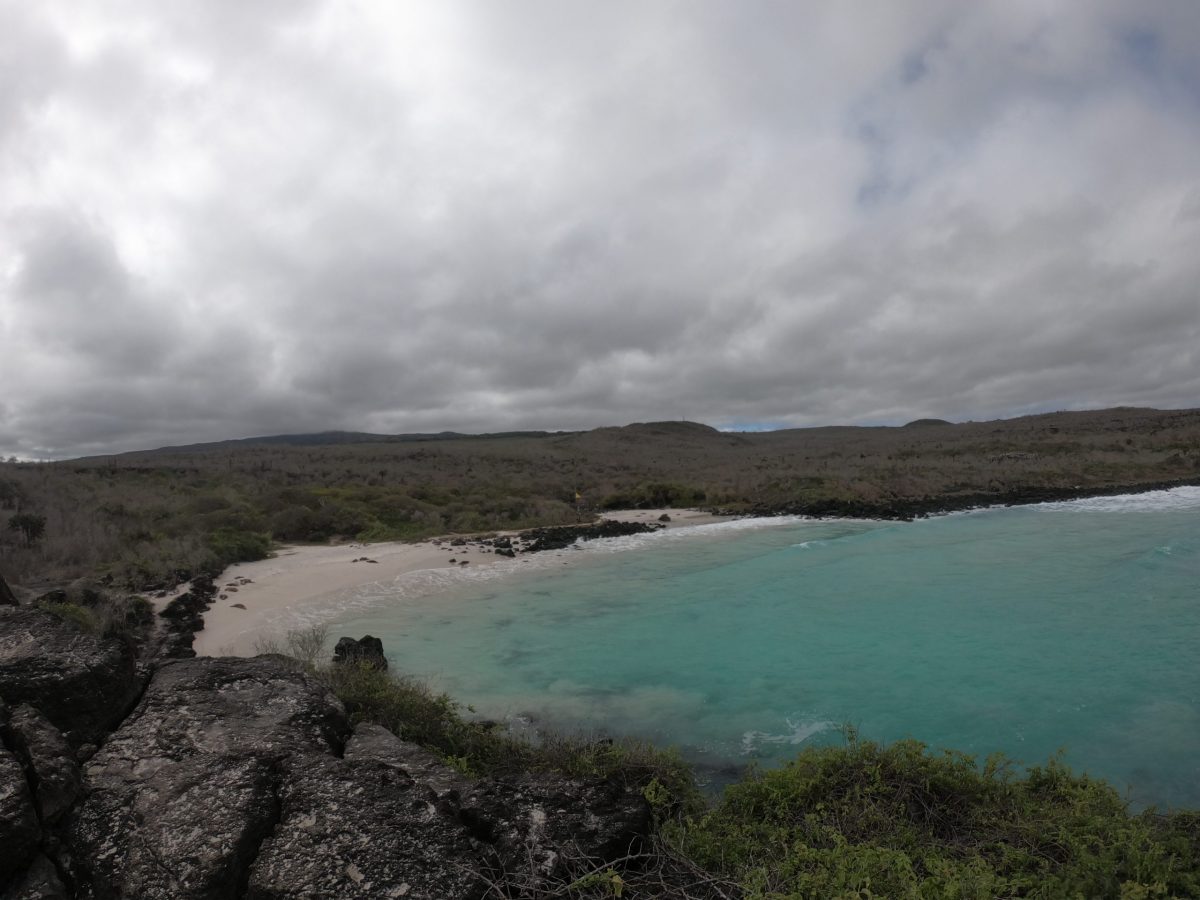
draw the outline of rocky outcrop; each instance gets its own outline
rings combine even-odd
[[[584,525],[568,526],[555,526],[532,529],[521,533],[526,542],[524,549],[527,553],[566,549],[580,540],[587,540],[615,537],[652,532],[664,527],[656,523],[626,522],[604,519],[597,523]]]
[[[637,850],[652,827],[650,807],[641,793],[612,781],[576,779],[544,774],[477,780],[467,778],[423,749],[399,738],[377,725],[360,725],[346,747],[345,759],[358,763],[378,763],[405,774],[425,790],[430,807],[453,812],[484,849],[482,862],[495,880],[515,879],[525,889],[544,888],[562,878],[569,862],[615,860]]]
[[[25,771],[15,755],[0,748],[0,885],[30,863],[38,852],[41,836],[41,831]]]
[[[136,700],[142,685],[132,650],[122,642],[80,632],[75,626],[34,607],[0,607],[0,699],[13,708],[26,703],[40,711],[74,746],[95,741],[118,724]]]
[[[69,810],[79,796],[81,785],[81,772],[75,753],[61,732],[33,706],[23,705],[13,711],[7,724],[3,729],[4,742],[23,764],[34,793],[35,808],[41,821],[48,825],[54,824]]]
[[[341,705],[312,679],[288,667],[280,656],[251,659],[209,659],[172,662],[159,669],[134,713],[85,767],[87,797],[73,815],[65,836],[79,897],[200,898],[236,896],[245,881],[259,846],[278,820],[278,794],[286,760],[293,754],[338,752],[349,729]]]
[[[524,888],[545,889],[564,878],[569,864],[584,868],[598,861],[610,862],[637,851],[652,827],[651,812],[646,799],[639,793],[613,781],[570,779],[556,776],[530,775],[481,782],[462,803],[461,816],[477,836],[492,848],[494,864],[505,879],[517,879]]]
[[[212,605],[217,593],[217,587],[210,577],[198,576],[192,581],[188,590],[171,601],[160,614],[165,623],[167,636],[161,655],[170,658],[192,658],[196,655],[193,649],[194,634],[204,628],[203,614]]]
[[[399,769],[374,760],[346,760],[312,756],[295,759],[281,790],[281,819],[271,836],[265,841],[250,873],[247,897],[256,900],[320,897],[357,898],[400,897],[429,900],[467,900],[483,896],[484,885],[477,873],[483,867],[474,844],[450,808],[433,802],[426,787]]]
[[[4,608],[0,616],[0,722],[0,900],[203,900],[400,897],[475,900],[500,890],[511,897],[574,877],[569,861],[622,858],[650,832],[649,806],[639,793],[614,783],[542,775],[470,779],[430,752],[374,724],[352,730],[342,705],[323,684],[284,657],[162,660],[136,704],[111,734],[105,734],[138,684],[122,646],[84,633],[38,610]],[[372,638],[366,645],[382,655],[382,646]]]
[[[18,606],[18,601],[14,594],[2,576],[0,576],[0,606]]]
[[[342,637],[335,646],[333,660],[334,664],[364,664],[375,669],[386,671],[388,667],[388,662],[384,653],[382,641],[372,635],[367,635],[358,640],[348,637]]]
[[[21,877],[6,891],[0,894],[0,900],[69,900],[73,896],[64,885],[54,864],[44,854],[37,854]]]
[[[461,774],[418,745],[403,740],[381,726],[369,723],[362,723],[356,727],[354,735],[346,745],[344,757],[348,760],[378,762],[399,770],[425,786],[434,800],[458,803],[463,795],[468,794],[474,789],[476,783]]]

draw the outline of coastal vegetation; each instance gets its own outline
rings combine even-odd
[[[283,654],[326,683],[345,705],[352,723],[367,722],[380,725],[432,751],[466,775],[507,775],[532,772],[553,772],[574,777],[612,778],[655,797],[660,812],[674,815],[699,813],[703,808],[703,799],[690,768],[674,750],[657,748],[647,742],[543,732],[532,739],[513,735],[496,723],[471,719],[471,711],[445,694],[434,691],[420,679],[394,674],[367,664],[326,664],[327,628],[318,626],[290,633],[283,639],[261,639],[256,646],[257,652]]]
[[[393,436],[330,434],[225,442],[52,463],[0,462],[0,551],[10,580],[50,587],[82,576],[131,591],[168,587],[196,574],[215,575],[231,563],[263,557],[275,542],[415,540],[433,536],[570,523],[618,507],[703,506],[734,513],[800,512],[905,517],[939,509],[1200,481],[1200,410],[1115,409],[953,425],[925,419],[900,428],[834,427],[730,434],[693,423],[654,423],[573,433]]]
[[[1087,898],[1191,897],[1200,895],[1200,814],[1193,812],[1131,814],[1116,790],[1105,782],[1074,774],[1057,758],[1019,774],[1011,762],[997,754],[980,763],[973,757],[949,750],[936,752],[911,739],[886,746],[860,740],[851,730],[844,747],[808,748],[781,769],[757,773],[728,788],[709,813],[668,826],[666,836],[698,865],[736,880],[749,897],[779,898],[844,897],[992,898],[996,897]]]
[[[317,627],[259,649],[290,654],[297,664],[324,680],[345,705],[353,721],[377,723],[434,752],[466,776],[488,776],[540,772],[609,779],[640,790],[654,808],[655,830],[650,843],[617,865],[593,866],[581,859],[563,882],[530,897],[639,897],[854,898],[957,898],[975,900],[1000,897],[1166,898],[1200,896],[1200,814],[1188,811],[1161,814],[1152,809],[1134,815],[1115,789],[1103,781],[1073,773],[1059,758],[1023,771],[999,753],[983,760],[950,750],[935,751],[912,739],[885,746],[863,739],[846,727],[844,746],[807,748],[781,769],[752,772],[708,803],[692,772],[676,753],[637,743],[583,736],[542,734],[533,739],[512,736],[492,723],[471,721],[468,710],[417,681],[363,664],[322,665],[325,631]]]

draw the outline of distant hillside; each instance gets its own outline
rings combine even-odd
[[[517,431],[486,435],[473,435],[447,431],[436,433],[416,433],[392,435],[341,431],[327,431],[318,433],[260,436],[133,451],[118,456],[125,457],[137,455],[203,452],[228,449],[250,445],[323,446],[365,443],[394,443],[421,442],[479,438],[545,437],[552,433],[539,431]],[[114,457],[89,457],[88,459],[113,458]]]
[[[44,464],[0,464],[0,549],[10,581],[105,573],[118,583],[142,587],[170,582],[180,574],[265,552],[271,541],[303,541],[409,539],[450,532],[474,532],[576,521],[578,491],[586,518],[607,508],[682,505],[767,514],[777,512],[902,517],[984,503],[1014,502],[1200,481],[1200,411],[1120,408],[954,424],[922,419],[903,427],[828,427],[730,434],[693,422],[650,422],[578,432],[515,432],[487,435],[430,434],[378,435],[350,432],[262,437]],[[25,546],[21,531],[3,527],[17,512],[45,517],[44,535]]]

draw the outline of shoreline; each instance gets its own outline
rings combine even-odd
[[[290,612],[319,607],[323,599],[374,584],[389,583],[417,572],[452,571],[464,565],[490,567],[503,563],[518,571],[527,554],[509,558],[482,544],[483,535],[449,535],[417,542],[350,543],[335,545],[285,545],[271,558],[229,566],[215,582],[219,591],[204,614],[203,628],[195,632],[192,646],[197,656],[254,656],[258,641],[282,636],[270,624]],[[846,519],[907,522],[962,512],[1111,496],[1131,495],[1200,485],[1200,478],[1179,481],[1146,483],[1116,487],[1019,488],[1003,493],[871,502],[863,501],[822,501],[810,504],[762,505],[745,510],[659,508],[611,511],[599,519],[648,525],[658,524],[661,515],[669,515],[668,529],[686,528],[743,518],[775,518],[793,516],[816,519]],[[533,528],[498,533],[494,536],[511,538],[540,530]],[[184,586],[156,603],[159,609],[188,588]]]
[[[453,572],[467,565],[477,568],[505,564],[515,572],[531,556],[508,557],[483,544],[481,535],[449,535],[415,543],[389,542],[330,545],[285,545],[271,558],[230,566],[215,580],[219,591],[204,615],[203,629],[195,632],[192,646],[197,656],[255,656],[257,642],[279,636],[271,628],[272,622],[291,613],[319,607],[323,599],[374,584],[391,583],[404,576],[427,571]],[[669,530],[727,521],[729,517],[692,509],[662,508],[658,509],[613,511],[601,518],[645,525],[658,524],[661,515],[670,515],[670,521],[661,523]],[[513,538],[522,532],[499,532],[496,536]],[[159,600],[164,606],[174,595]]]
[[[753,517],[772,517],[792,515],[816,518],[846,518],[885,521],[908,521],[966,511],[1029,505],[1112,496],[1133,495],[1179,488],[1200,486],[1200,477],[1179,480],[1147,482],[1131,485],[1083,487],[1020,487],[998,492],[978,492],[956,496],[944,496],[917,498],[900,498],[884,501],[844,500],[825,500],[808,503],[759,504],[747,510],[720,514]]]

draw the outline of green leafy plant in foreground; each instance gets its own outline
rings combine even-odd
[[[432,691],[420,680],[394,675],[361,664],[319,667],[317,673],[343,702],[353,721],[371,721],[434,751],[455,768],[468,775],[505,774],[534,771],[555,772],[573,777],[616,778],[648,795],[660,810],[700,812],[702,799],[689,766],[674,751],[660,749],[643,742],[558,733],[540,733],[535,740],[512,735],[490,723],[471,721],[463,716],[463,707],[446,695]]]
[[[980,769],[972,757],[952,751],[932,753],[916,740],[884,746],[851,737],[845,747],[807,749],[782,769],[755,774],[727,790],[716,807],[696,820],[667,826],[668,837],[700,866],[734,877],[752,897],[791,898],[946,897],[1135,898],[1200,896],[1200,819],[1190,812],[1161,817],[1152,811],[1132,817],[1115,789],[1101,781],[1074,774],[1057,758],[1018,777],[1011,763],[994,755]]]

